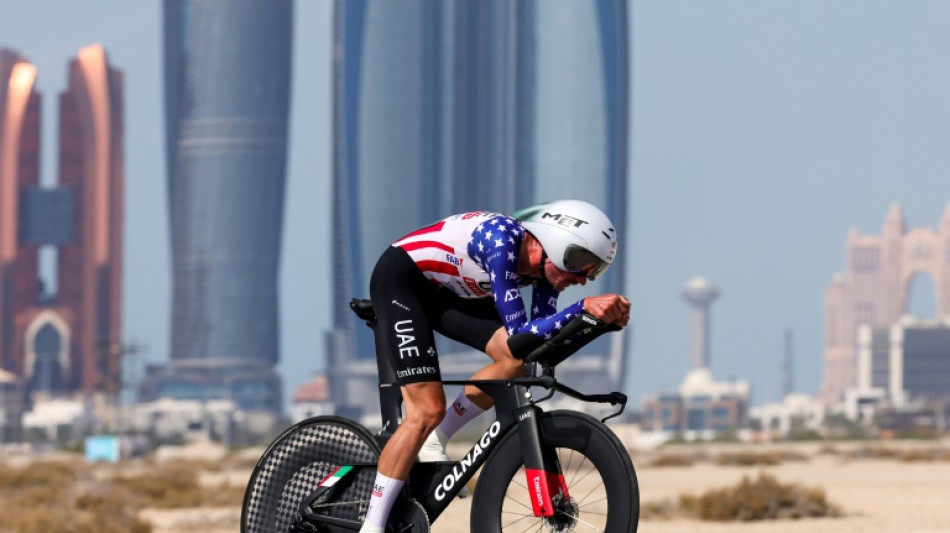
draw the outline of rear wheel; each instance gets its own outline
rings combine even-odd
[[[321,481],[342,465],[365,465],[347,476],[331,507],[314,510],[323,514],[358,521],[363,519],[374,479],[380,449],[372,434],[362,426],[350,420],[338,417],[327,416],[313,418],[300,422],[286,431],[271,444],[259,460],[253,471],[246,490],[242,509],[241,528],[242,533],[269,533],[290,531],[297,520],[300,503],[315,490]]]
[[[585,414],[569,411],[557,411],[543,414],[539,421],[542,445],[556,454],[569,491],[567,497],[554,496],[555,515],[549,518],[534,516],[522,456],[520,437],[517,431],[510,432],[484,467],[473,498],[471,528],[479,533],[548,532],[586,532],[631,533],[636,531],[639,517],[639,494],[633,465],[629,455],[614,434],[601,422]]]

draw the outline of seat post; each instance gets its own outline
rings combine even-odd
[[[350,302],[350,307],[366,324],[373,332],[378,378],[378,389],[382,422],[382,429],[378,437],[384,442],[389,438],[401,421],[402,396],[397,381],[397,377],[389,359],[382,349],[385,345],[383,334],[377,326],[378,322],[371,300],[354,298]]]
[[[373,330],[376,349],[376,360],[378,369],[380,410],[382,421],[382,429],[379,435],[388,438],[395,430],[401,421],[403,400],[400,388],[397,382],[396,375],[389,358],[383,351],[385,343],[381,337],[383,333],[377,327],[377,323],[374,319],[371,324],[367,322]]]

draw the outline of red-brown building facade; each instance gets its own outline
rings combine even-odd
[[[59,95],[58,185],[52,189],[39,187],[40,137],[39,133],[40,99],[33,89],[37,69],[14,53],[0,50],[0,83],[8,90],[0,95],[0,115],[3,119],[3,132],[0,141],[0,273],[4,282],[0,288],[0,367],[22,378],[30,391],[57,395],[106,391],[115,385],[120,369],[123,190],[123,75],[109,65],[104,49],[98,44],[81,49],[69,65],[68,88]],[[55,292],[44,286],[39,270],[38,249],[52,245],[57,251]]]

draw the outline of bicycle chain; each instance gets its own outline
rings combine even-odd
[[[347,505],[364,504],[368,504],[369,500],[360,500],[358,501],[340,502],[324,503],[312,505],[310,508],[315,510],[320,508],[327,507],[331,507]]]
[[[315,533],[321,531],[317,526],[307,521],[299,515],[297,515],[291,525],[290,533]],[[348,505],[355,505],[368,504],[368,500],[360,500],[357,501],[325,503],[311,506],[311,509],[316,510],[323,508],[327,508]]]

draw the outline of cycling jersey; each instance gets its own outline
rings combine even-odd
[[[516,274],[525,231],[518,222],[509,216],[488,212],[472,212],[451,216],[407,235],[392,244],[407,252],[421,272],[429,281],[446,288],[463,298],[485,298],[492,296],[499,315],[509,335],[530,332],[548,339],[583,309],[583,301],[578,301],[558,313],[557,308],[558,291],[547,281]],[[532,299],[530,320],[521,295],[520,288],[532,285]]]

